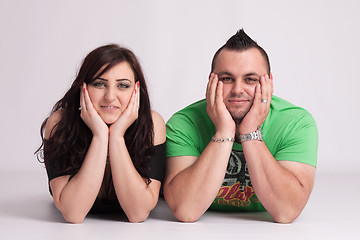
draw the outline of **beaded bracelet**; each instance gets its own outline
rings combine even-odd
[[[227,138],[219,139],[212,137],[211,140],[213,142],[221,142],[219,143],[224,142],[234,142],[235,140],[235,138]]]

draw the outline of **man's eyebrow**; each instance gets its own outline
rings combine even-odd
[[[233,76],[233,74],[229,72],[225,71],[221,71],[223,72],[218,73],[218,75],[226,75]]]
[[[260,75],[254,72],[252,72],[245,74],[244,77],[254,76],[258,77],[262,77]]]

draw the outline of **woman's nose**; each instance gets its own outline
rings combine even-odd
[[[107,88],[104,96],[105,100],[109,101],[113,101],[115,98],[116,97],[115,92],[112,88],[108,88],[108,90]]]

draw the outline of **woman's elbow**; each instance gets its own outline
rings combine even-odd
[[[143,222],[148,218],[149,214],[149,212],[141,214],[131,214],[127,215],[127,217],[130,223],[139,223]]]
[[[66,222],[67,221],[68,223],[77,224],[81,224],[84,220],[85,218],[86,217],[80,214],[64,214],[63,212],[63,216]]]

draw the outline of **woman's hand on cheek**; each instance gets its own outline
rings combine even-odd
[[[94,108],[89,96],[87,89],[87,86],[84,82],[80,93],[80,103],[81,111],[80,115],[82,119],[90,129],[92,132],[93,136],[100,136],[102,135],[107,137],[108,133],[109,132],[108,127],[100,116]]]
[[[134,122],[138,117],[138,114],[140,106],[140,87],[139,82],[140,81],[136,82],[134,90],[130,98],[130,100],[127,107],[124,111],[120,116],[116,122],[111,125],[110,130],[110,134],[116,134],[114,135],[123,137],[126,131]]]

